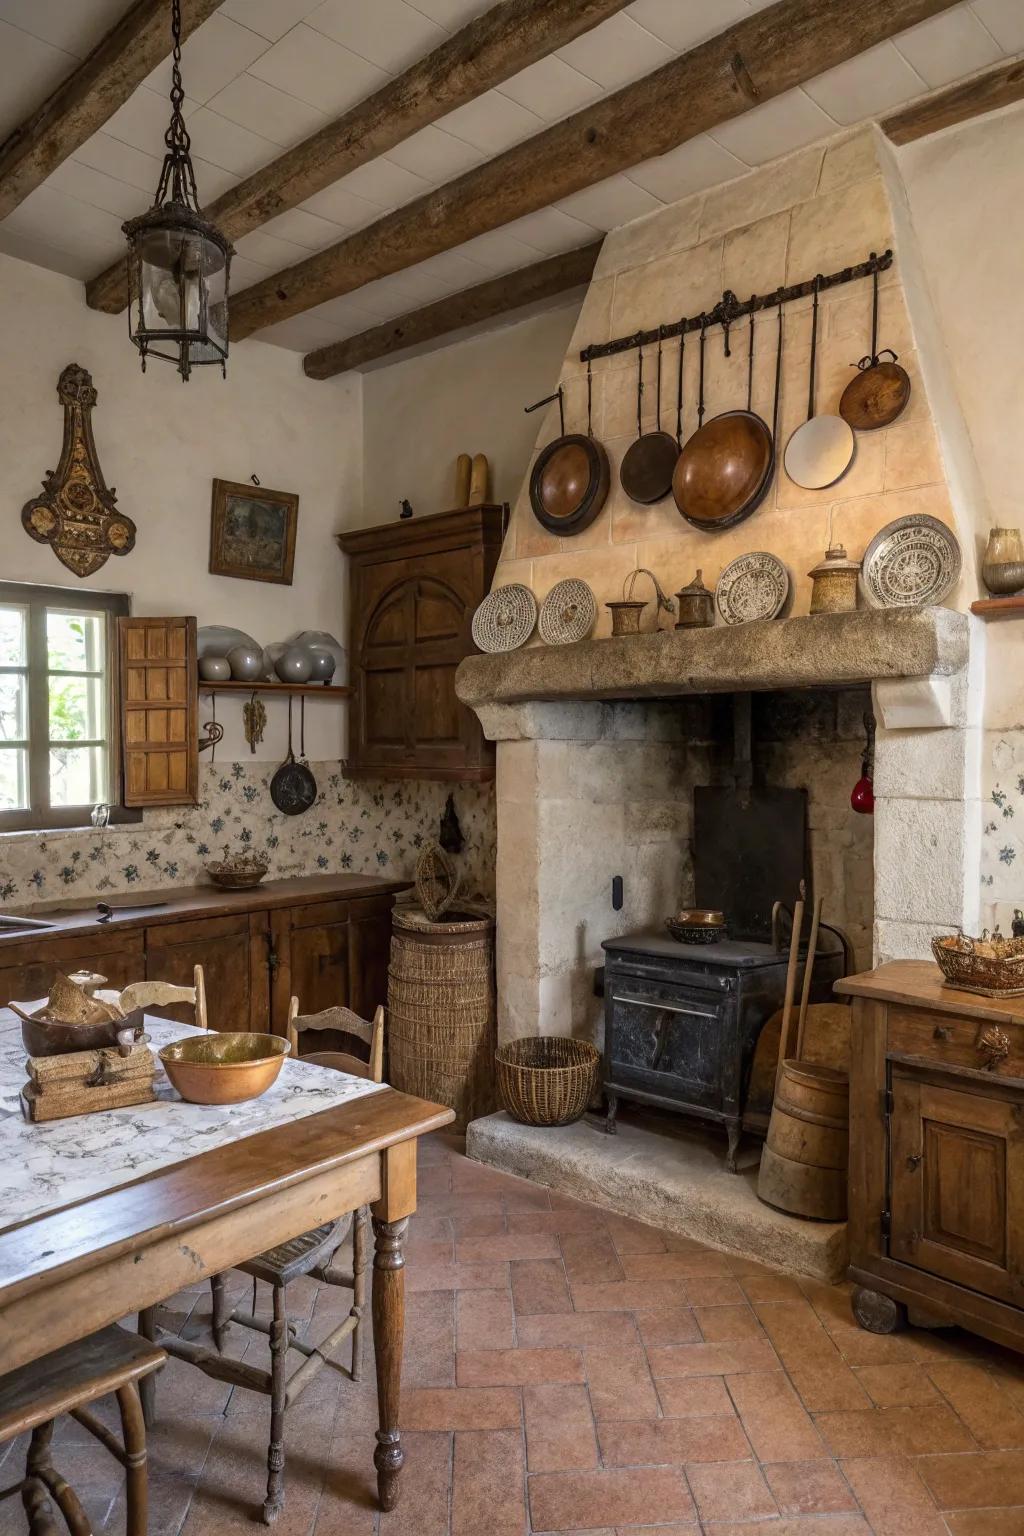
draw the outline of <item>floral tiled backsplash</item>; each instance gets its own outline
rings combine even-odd
[[[47,833],[21,833],[0,837],[0,901],[10,907],[22,907],[71,895],[78,897],[209,883],[204,867],[221,857],[224,848],[261,852],[269,860],[269,878],[349,872],[412,879],[420,847],[437,835],[450,785],[415,781],[406,783],[345,779],[337,762],[311,763],[319,791],[314,805],[303,816],[285,816],[272,803],[269,786],[276,764],[202,763],[198,805],[145,812],[142,824]],[[454,799],[465,843],[458,860],[463,894],[493,898],[496,830],[493,785],[454,786]]]

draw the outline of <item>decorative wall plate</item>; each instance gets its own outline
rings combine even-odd
[[[479,650],[489,653],[506,652],[522,647],[530,637],[537,621],[537,604],[532,592],[522,584],[514,583],[494,590],[486,596],[475,611],[472,623],[472,637]]]
[[[752,552],[736,558],[721,572],[715,593],[716,605],[724,622],[730,625],[775,618],[782,609],[789,592],[789,574],[784,564],[769,552]]]
[[[134,522],[116,508],[116,492],[106,486],[99,463],[91,426],[91,413],[98,397],[89,371],[72,363],[62,370],[56,390],[64,411],[63,445],[57,469],[46,474],[42,494],[26,503],[21,512],[24,529],[37,542],[50,544],[59,561],[81,579],[102,568],[110,555],[127,555],[135,545],[136,529]]]
[[[958,581],[961,568],[961,552],[957,539],[945,523],[927,514],[898,518],[878,531],[865,552],[860,580],[865,597],[873,607],[916,607],[941,603]]]
[[[555,645],[577,642],[588,637],[592,632],[597,616],[597,607],[593,592],[582,579],[570,578],[557,582],[544,600],[539,615],[539,633],[546,644]]]

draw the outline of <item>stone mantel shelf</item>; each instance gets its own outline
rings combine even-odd
[[[670,630],[634,636],[585,641],[565,646],[531,646],[510,653],[468,656],[458,667],[455,692],[470,708],[537,701],[658,699],[697,694],[856,685],[885,680],[951,676],[967,665],[969,642],[968,615],[940,607],[904,610],[867,610],[841,614],[814,615],[697,630]]]

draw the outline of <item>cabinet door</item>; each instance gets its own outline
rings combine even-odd
[[[992,1297],[1020,1305],[1024,1299],[1024,1094],[971,1079],[947,1088],[897,1069],[893,1073],[890,1166],[891,1196],[890,1256]]]
[[[288,940],[288,972],[290,993],[298,998],[301,1013],[313,1013],[335,1006],[346,1006],[369,1020],[378,1004],[386,1001],[392,895],[342,902],[325,902],[293,909]],[[317,1049],[341,1048],[338,1042],[331,1043],[320,1035]]]
[[[146,930],[146,979],[192,986],[194,965],[203,965],[209,1024],[214,1029],[233,1032],[267,1028],[268,992],[265,942],[261,954],[259,926],[266,921],[263,914],[242,914],[225,917],[202,919],[152,927]],[[195,1012],[186,1004],[158,1011],[161,1016],[192,1024]]]
[[[22,1002],[46,997],[57,970],[66,974],[78,970],[89,970],[105,976],[110,987],[119,989],[143,978],[145,966],[142,933],[137,931],[122,935],[111,934],[109,939],[94,933],[81,936],[56,939],[37,939],[29,945],[5,946],[0,963],[0,1007],[12,1000]]]

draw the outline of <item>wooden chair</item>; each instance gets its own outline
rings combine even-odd
[[[331,1357],[346,1338],[352,1336],[350,1375],[353,1381],[361,1380],[370,1219],[369,1207],[363,1206],[351,1216],[323,1225],[237,1266],[241,1271],[272,1286],[273,1319],[257,1318],[254,1308],[231,1307],[224,1274],[212,1277],[213,1335],[217,1353],[168,1335],[161,1339],[170,1354],[187,1360],[216,1377],[270,1395],[271,1407],[267,1492],[263,1507],[264,1522],[272,1524],[284,1505],[284,1423],[286,1406],[292,1405],[325,1365],[343,1369]],[[383,1080],[384,1009],[378,1006],[371,1024],[347,1008],[335,1007],[307,1017],[298,1014],[298,999],[291,997],[287,1035],[297,1056],[300,1035],[306,1032],[336,1031],[365,1046],[367,1060],[342,1051],[325,1051],[301,1057],[304,1062],[343,1071],[378,1083]],[[287,1318],[286,1288],[296,1278],[309,1275],[326,1284],[353,1290],[353,1303],[347,1318],[315,1347],[297,1339],[297,1326]],[[227,1327],[233,1322],[270,1335],[271,1368],[269,1373],[222,1354]],[[335,1254],[351,1228],[353,1232],[353,1265],[350,1273],[335,1266]],[[290,1349],[305,1357],[289,1377],[287,1357]]]
[[[116,1326],[107,1328],[73,1345],[47,1355],[0,1378],[0,1444],[30,1430],[25,1478],[0,1492],[0,1500],[20,1493],[32,1536],[59,1536],[51,1499],[56,1503],[72,1536],[91,1536],[92,1527],[77,1496],[53,1465],[50,1452],[55,1419],[67,1413],[83,1426],[127,1469],[127,1536],[146,1536],[148,1487],[145,1428],[138,1387],[163,1365],[167,1356],[162,1349]],[[115,1393],[121,1418],[123,1443],[84,1406],[109,1393]]]
[[[121,1005],[126,1012],[136,1008],[158,1008],[183,1003],[194,1008],[196,1026],[204,1030],[209,1029],[203,967],[197,963],[193,969],[194,985],[190,987],[155,980],[132,983],[122,991],[120,998]],[[141,1384],[140,1391],[146,1425],[151,1426],[155,1419],[155,1381],[148,1376]],[[147,1308],[138,1313],[138,1333],[152,1343],[156,1337],[155,1308]]]
[[[126,1012],[139,1007],[156,1008],[182,1003],[195,1007],[195,1026],[205,1030],[209,1028],[208,1021],[203,968],[197,964],[194,968],[194,983],[192,987],[182,986],[160,981],[142,981],[131,984],[122,991],[120,1001]]]

